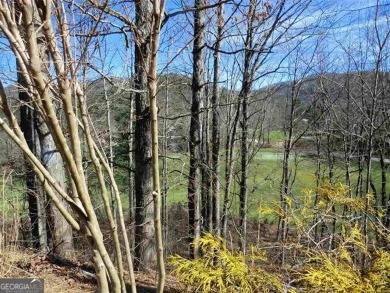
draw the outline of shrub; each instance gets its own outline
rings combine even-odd
[[[253,247],[249,251],[246,257],[240,252],[234,253],[228,250],[224,241],[208,233],[202,237],[194,241],[193,245],[200,250],[202,257],[194,260],[188,260],[176,255],[169,258],[170,264],[174,266],[173,274],[177,277],[180,283],[184,285],[185,290],[192,292],[230,292],[283,292],[283,286],[277,274],[268,272],[260,267],[258,263],[266,263],[266,257],[265,252]]]
[[[312,250],[308,253],[309,257],[303,270],[297,280],[303,283],[304,291],[322,293],[328,292],[343,293],[381,293],[390,292],[390,254],[382,250],[367,251],[365,247],[364,238],[360,231],[357,225],[351,229],[349,236],[336,250],[329,252],[322,250]],[[357,253],[364,254],[369,261],[366,268],[357,266],[353,260],[353,255]]]

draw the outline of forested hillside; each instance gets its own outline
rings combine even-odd
[[[0,277],[43,277],[49,290],[58,292],[56,286],[69,286],[69,292],[308,292],[390,292],[390,254],[390,189],[389,185],[390,143],[389,4],[385,1],[250,0],[138,1],[7,1],[0,3],[0,168],[1,172],[0,223]]]

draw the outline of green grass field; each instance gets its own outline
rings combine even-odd
[[[282,175],[282,167],[283,153],[268,149],[261,149],[253,158],[250,163],[248,171],[248,205],[250,217],[264,219],[258,212],[260,205],[266,205],[272,201],[278,201],[280,196],[280,183]],[[310,156],[298,155],[292,155],[290,161],[290,167],[294,181],[291,192],[292,196],[300,196],[302,189],[314,189],[316,186],[316,159]],[[187,187],[188,161],[186,156],[182,156],[181,160],[170,161],[168,164],[170,173],[168,177],[168,184],[169,188],[167,196],[167,201],[169,205],[176,203],[186,203],[187,199]],[[233,172],[236,174],[233,179],[232,192],[232,207],[230,212],[234,214],[238,213],[238,207],[239,167],[236,162]],[[334,181],[344,183],[345,181],[345,167],[341,158],[336,160],[334,168]],[[373,181],[379,192],[381,181],[380,166],[378,162],[373,162]],[[321,162],[321,178],[324,180],[329,180],[329,170],[327,166],[327,162],[325,160]],[[357,164],[352,162],[351,171],[352,186],[355,187],[357,182]],[[225,185],[224,180],[224,171],[222,166],[220,172],[221,184],[221,197],[223,194]],[[221,156],[221,162],[224,162],[224,156]]]
[[[253,155],[248,168],[248,205],[250,218],[254,219],[259,218],[263,220],[266,219],[258,212],[260,205],[267,205],[272,201],[278,201],[280,196],[279,190],[282,173],[282,167],[283,153],[273,149],[262,149]],[[187,204],[188,166],[188,155],[182,154],[170,154],[167,163],[168,168],[167,183],[167,202],[169,206],[178,203]],[[301,155],[292,155],[290,161],[290,167],[294,181],[291,192],[292,196],[299,197],[303,188],[310,188],[314,189],[316,185],[316,179],[315,174],[317,161],[314,157]],[[8,218],[13,216],[15,211],[26,210],[27,205],[24,201],[24,185],[21,179],[5,180],[1,177],[0,188],[1,192],[0,203],[0,213]],[[238,214],[239,161],[235,163],[233,170],[233,177],[231,197],[231,206],[230,213]],[[128,173],[119,173],[117,176],[119,186],[122,191],[122,204],[126,211],[129,205],[129,199],[127,189],[127,183]],[[341,158],[336,161],[334,172],[334,180],[337,182],[345,182],[345,168]],[[381,176],[379,162],[373,162],[373,181],[379,192],[380,190]],[[225,158],[222,153],[220,161],[221,165],[220,171],[221,203],[223,199],[225,186],[224,177],[224,162]],[[324,180],[328,180],[328,175],[329,171],[325,160],[321,162],[321,175]],[[357,166],[354,162],[351,167],[352,183],[355,187],[357,180]],[[93,201],[98,208],[102,204],[97,191]],[[164,180],[163,174],[160,180]]]
[[[24,191],[25,190],[23,182],[18,178],[14,178],[10,176],[6,176],[2,175],[4,176],[0,176],[0,216],[4,219],[9,219],[13,218],[17,215],[20,216],[26,212],[28,205],[25,200]]]

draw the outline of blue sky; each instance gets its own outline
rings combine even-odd
[[[306,58],[318,63],[319,57],[311,58],[315,47],[320,48],[322,58],[329,64],[323,67],[327,70],[341,71],[345,69],[345,63],[348,53],[357,60],[361,58],[362,52],[368,50],[371,56],[365,56],[364,65],[368,67],[373,60],[376,50],[377,42],[373,33],[375,25],[383,36],[389,30],[390,8],[390,0],[314,0],[293,27],[296,31],[305,28],[305,33],[299,38],[295,42],[305,40],[299,47],[299,54],[293,54],[282,63],[282,68],[279,74],[270,75],[259,80],[255,86],[259,87],[288,78],[288,68],[294,60],[291,56],[300,59],[301,66],[308,66]],[[161,48],[159,69],[168,72],[174,72],[187,75],[191,75],[192,27],[188,22],[192,20],[192,13],[171,18],[163,30],[161,41]],[[105,74],[118,76],[132,73],[132,47],[125,49],[125,38],[119,34],[99,40],[100,50],[89,56],[89,61],[102,70]],[[3,41],[0,45],[0,78],[6,83],[11,83],[15,77],[14,60],[7,50]],[[274,49],[267,62],[259,70],[260,75],[272,70],[285,56],[285,52],[295,47],[294,42],[288,42]],[[231,75],[238,78],[240,74],[237,67],[236,58],[241,58],[230,55],[224,55],[222,59],[223,76],[227,82],[227,77]],[[183,0],[167,0],[167,12],[169,13],[180,10]],[[243,38],[238,36],[226,40],[223,46],[227,50],[238,49],[242,44],[232,43]],[[230,13],[234,6],[230,5],[226,7],[226,14]],[[212,20],[215,9],[208,12],[208,18]],[[190,8],[194,1],[184,1]],[[319,70],[317,66],[313,66],[313,73]],[[214,40],[210,36],[208,40],[211,45]],[[209,29],[210,33],[215,29],[215,25]],[[240,28],[237,24],[235,28],[236,33]],[[98,76],[91,71],[89,76]],[[378,14],[376,8],[378,2]]]
[[[288,79],[290,69],[292,64],[297,63],[303,73],[308,66],[312,68],[309,74],[313,74],[325,71],[339,73],[348,70],[371,70],[376,56],[379,42],[382,42],[384,37],[390,28],[390,1],[362,0],[357,1],[347,0],[341,1],[337,0],[329,1],[326,0],[322,1],[313,1],[313,5],[309,8],[297,26],[310,26],[313,28],[307,31],[302,37],[281,47],[274,58],[270,60],[271,64],[284,56],[285,52],[294,47],[294,43],[305,39],[299,47],[300,54],[294,54],[284,62],[283,66],[286,70],[281,70],[279,74],[274,75],[267,81],[265,81],[266,84]],[[357,63],[352,67],[348,64],[351,57]],[[379,33],[379,41],[375,36],[375,28]],[[385,47],[389,48],[388,42]]]
[[[289,78],[289,69],[292,63],[297,62],[302,67],[312,67],[311,73],[313,74],[323,70],[333,72],[342,72],[348,69],[348,59],[352,58],[361,65],[361,69],[370,69],[377,53],[378,41],[373,36],[376,27],[382,37],[390,28],[390,0],[314,0],[293,27],[296,31],[306,29],[301,37],[275,48],[265,64],[259,70],[259,76],[272,70],[277,66],[282,66],[278,74],[271,74],[260,79],[255,86],[260,87]],[[160,59],[163,63],[173,57],[190,39],[192,27],[188,25],[184,16],[173,20],[171,25],[175,27],[175,21],[179,20],[179,26],[175,28],[174,36],[171,40],[170,54],[165,51]],[[191,45],[183,49],[182,53],[170,67],[170,71],[177,71],[187,74],[191,74]],[[235,56],[224,55],[222,61],[226,73],[221,75],[228,81],[228,76],[232,74],[239,78],[240,73],[235,66]],[[280,65],[280,61],[284,58],[287,51],[294,47],[298,42],[303,42],[299,47],[299,51],[287,58]],[[231,45],[226,39],[224,47],[227,51],[242,46],[237,44]],[[178,9],[172,7],[178,5],[180,1],[167,1],[173,5],[167,11]],[[226,14],[229,14],[229,7],[226,7]],[[318,49],[321,53],[316,53],[313,49]],[[187,18],[192,19],[191,14]],[[319,55],[313,57],[313,54]],[[324,64],[315,64],[319,62]],[[368,55],[364,56],[367,51]],[[356,70],[359,68],[351,68]]]

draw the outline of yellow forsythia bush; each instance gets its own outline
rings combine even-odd
[[[215,237],[209,233],[194,241],[193,245],[200,250],[202,257],[194,260],[188,260],[179,256],[171,256],[169,259],[170,264],[174,267],[173,273],[188,292],[216,292],[220,293],[229,292],[283,292],[283,286],[277,274],[268,272],[257,265],[257,263],[266,261],[266,257],[264,252],[254,248],[249,249],[248,254],[246,258],[241,252],[233,253],[228,250],[225,243],[221,238]],[[252,264],[251,266],[247,262]]]

